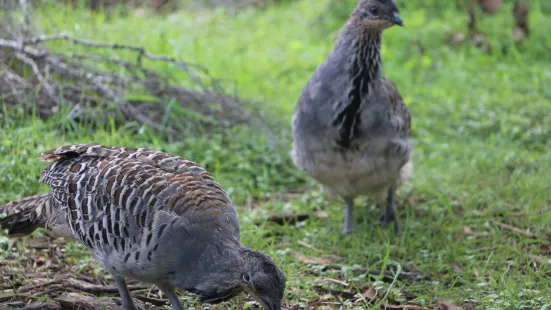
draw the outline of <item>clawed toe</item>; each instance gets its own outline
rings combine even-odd
[[[396,214],[396,210],[395,205],[396,207],[395,198],[395,192],[394,188],[390,188],[388,192],[387,203],[387,204],[383,212],[380,217],[380,220],[382,227],[386,227],[390,222],[394,222],[394,225],[395,233],[399,235],[400,229],[398,218]]]
[[[387,210],[385,210],[381,215],[379,219],[379,222],[380,220],[382,226],[385,227],[390,223],[397,220],[396,216],[394,212],[390,212]]]
[[[351,235],[354,231],[354,229],[344,229],[341,234],[342,236],[346,236]]]
[[[379,219],[380,222],[382,227],[386,227],[389,223],[394,222],[394,228],[397,235],[400,231],[399,222],[395,212],[393,209],[385,208]]]

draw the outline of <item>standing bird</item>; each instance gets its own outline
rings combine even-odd
[[[400,229],[395,209],[395,190],[411,177],[413,168],[410,160],[413,148],[410,138],[411,124],[410,113],[393,83],[381,75],[381,43],[383,30],[395,25],[403,26],[403,22],[398,13],[398,8],[393,0],[360,0],[347,22],[341,30],[337,41],[331,54],[316,70],[301,93],[293,119],[293,148],[292,155],[295,165],[306,172],[319,182],[324,190],[343,198],[346,205],[343,234],[351,233],[353,221],[353,206],[355,197],[363,195],[381,196],[386,194],[386,207],[381,216],[383,227],[393,220],[396,233]]]
[[[271,258],[262,253],[246,248],[240,241],[239,223],[232,201],[208,172],[191,161],[161,152],[142,148],[105,147],[100,145],[89,144],[64,146],[41,154],[43,160],[54,162],[42,172],[41,182],[49,185],[51,193],[28,197],[0,207],[0,213],[8,214],[0,222],[0,227],[7,228],[9,235],[25,235],[42,226],[50,235],[75,238],[88,247],[103,266],[113,274],[125,310],[136,309],[124,280],[130,278],[157,285],[167,297],[175,310],[184,309],[173,290],[179,288],[197,294],[202,302],[216,303],[228,300],[245,290],[268,310],[280,310],[286,282],[285,276]]]

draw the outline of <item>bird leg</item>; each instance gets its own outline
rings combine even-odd
[[[345,199],[345,210],[344,223],[344,227],[343,234],[349,234],[352,232],[353,228],[353,212],[354,200],[352,199]]]
[[[398,233],[400,232],[399,222],[396,213],[395,191],[395,187],[391,187],[388,191],[387,202],[387,204],[383,212],[380,217],[381,224],[384,228],[388,223],[394,221],[394,224],[395,232]]]
[[[468,4],[468,9],[469,19],[468,28],[470,32],[471,35],[476,32],[477,28],[476,18],[474,5],[475,5],[473,0],[470,0]]]
[[[124,279],[120,277],[114,276],[115,282],[120,295],[121,299],[122,306],[124,310],[138,310],[133,301]]]
[[[159,290],[160,288],[163,293],[163,294],[167,296],[172,306],[172,310],[184,310],[184,309],[179,299],[172,288],[168,286],[164,285],[159,285],[158,283]]]

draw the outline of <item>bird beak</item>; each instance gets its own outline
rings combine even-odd
[[[397,12],[394,12],[390,17],[390,21],[396,25],[404,27],[404,23],[403,21]]]

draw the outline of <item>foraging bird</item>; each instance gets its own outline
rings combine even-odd
[[[397,187],[405,183],[412,176],[412,164],[410,160],[413,148],[410,138],[411,118],[408,109],[393,83],[381,75],[381,47],[382,31],[394,25],[404,26],[398,12],[398,8],[393,0],[360,0],[347,22],[342,29],[331,54],[315,71],[300,95],[293,119],[293,149],[291,153],[295,164],[319,182],[324,190],[342,197],[346,204],[344,234],[351,233],[353,220],[353,205],[355,197],[363,195],[381,196],[386,194],[386,207],[380,218],[384,226],[394,220],[396,233],[400,230],[395,209],[395,192]]]
[[[41,182],[49,185],[51,193],[28,197],[0,207],[0,214],[7,214],[0,222],[0,227],[7,228],[9,235],[25,235],[42,226],[50,235],[75,238],[88,247],[104,267],[113,274],[124,309],[136,309],[125,282],[126,277],[156,284],[168,298],[174,310],[183,308],[174,291],[176,287],[197,294],[202,302],[216,303],[228,300],[245,290],[268,310],[280,310],[285,287],[285,276],[271,258],[264,254],[245,247],[240,241],[239,223],[232,201],[208,172],[191,161],[161,152],[142,148],[105,147],[100,145],[89,144],[63,146],[42,154],[42,159],[53,162],[42,173]]]

